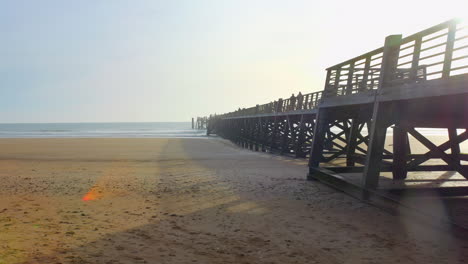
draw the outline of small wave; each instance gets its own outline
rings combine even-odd
[[[38,132],[47,132],[45,133],[50,132],[72,132],[72,130],[38,130]],[[33,130],[32,132],[34,132]]]

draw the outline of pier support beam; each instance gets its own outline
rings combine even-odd
[[[272,132],[270,146],[270,151],[272,151],[276,148],[276,144],[278,129],[278,118],[276,115],[274,118]]]
[[[281,123],[283,124],[282,128],[283,134],[281,139],[280,154],[284,154],[288,152],[289,152],[288,142],[289,136],[290,133],[293,132],[291,128],[291,122],[289,116],[286,116],[286,121]]]
[[[355,161],[354,156],[356,151],[358,136],[359,132],[360,134],[359,127],[360,124],[358,118],[353,118],[351,122],[350,132],[349,135],[347,144],[346,155],[346,165],[350,167],[355,166]]]
[[[312,140],[311,149],[309,160],[309,173],[307,177],[308,180],[312,180],[314,171],[310,168],[318,168],[321,160],[322,160],[323,156],[324,142],[326,133],[329,127],[328,116],[329,114],[327,109],[323,108],[319,108],[317,115],[313,138]]]
[[[300,120],[299,126],[298,128],[298,132],[296,136],[295,147],[294,145],[295,156],[296,158],[300,158],[304,157],[303,149],[303,145],[305,140],[305,133],[306,133],[305,129],[305,125],[306,119],[304,115],[301,115]]]
[[[381,164],[384,150],[386,134],[390,116],[386,113],[389,111],[380,105],[381,104],[376,103],[374,109],[374,114],[372,120],[371,127],[369,133],[370,137],[369,144],[366,157],[365,166],[363,176],[363,184],[362,184],[365,189],[373,189],[377,188],[378,184],[378,180],[380,173]]]
[[[393,174],[393,179],[397,180],[401,180],[407,178],[408,166],[407,168],[408,154],[410,153],[410,149],[409,140],[407,132],[401,124],[396,124],[393,129],[393,155],[394,153],[392,170]]]
[[[391,123],[393,108],[395,105],[391,103],[386,104],[381,102],[375,101],[374,104],[371,124],[369,144],[367,152],[362,184],[365,189],[377,189],[383,153],[387,128]],[[386,89],[391,89],[390,85],[390,81],[395,73],[398,65],[399,52],[402,36],[400,35],[392,35],[387,37],[386,36],[382,59],[382,66],[379,80],[379,84],[377,93],[380,94]]]

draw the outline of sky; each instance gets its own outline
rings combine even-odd
[[[382,46],[386,36],[394,34],[409,35],[455,17],[462,17],[460,12],[468,10],[468,0],[423,1],[415,0],[372,1],[368,0],[341,1],[269,0],[79,0],[0,0],[0,123],[43,122],[145,122],[190,121],[191,117],[225,113],[236,109],[269,102],[281,97],[285,98],[301,90],[302,94],[323,90],[326,68]]]

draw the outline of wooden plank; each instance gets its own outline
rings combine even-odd
[[[453,167],[452,167],[448,165],[421,165],[423,166],[418,166],[414,168],[411,169],[411,171],[454,171]],[[461,165],[461,166],[465,171],[468,167],[468,165]]]
[[[395,195],[403,197],[433,197],[438,196],[442,197],[459,196],[464,196],[468,195],[468,187],[440,187],[438,188],[412,188],[390,189],[385,189],[380,191],[388,194]]]
[[[323,168],[334,172],[335,173],[361,173],[364,171],[364,167],[363,166],[357,167],[353,165],[354,166],[338,167],[325,167]]]
[[[380,102],[403,100],[416,99],[435,97],[450,95],[455,95],[468,94],[467,84],[468,82],[468,74],[462,74],[464,75],[453,76],[448,79],[439,79],[431,80],[413,84],[411,85],[403,84],[399,86],[395,86],[390,89],[383,91],[377,96],[376,100]]]
[[[279,113],[269,113],[254,115],[249,115],[230,117],[224,117],[220,119],[225,120],[242,119],[249,118],[267,117],[284,116],[282,117],[289,115],[289,116],[296,115],[300,116],[301,115],[306,114],[314,115],[317,113],[318,109],[307,109],[305,110],[299,110],[287,112]]]
[[[339,96],[326,98],[322,99],[322,101],[320,105],[320,107],[331,107],[346,106],[357,105],[370,104],[374,102],[375,100],[375,95],[376,91],[374,90],[369,90],[371,91],[360,92],[362,93],[357,93],[345,96]]]

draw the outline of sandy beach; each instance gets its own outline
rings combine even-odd
[[[241,149],[222,139],[0,139],[0,264],[27,263],[255,263],[465,263],[468,258],[468,243],[442,230],[393,215],[359,201],[317,182],[304,180],[307,170],[304,161]]]

